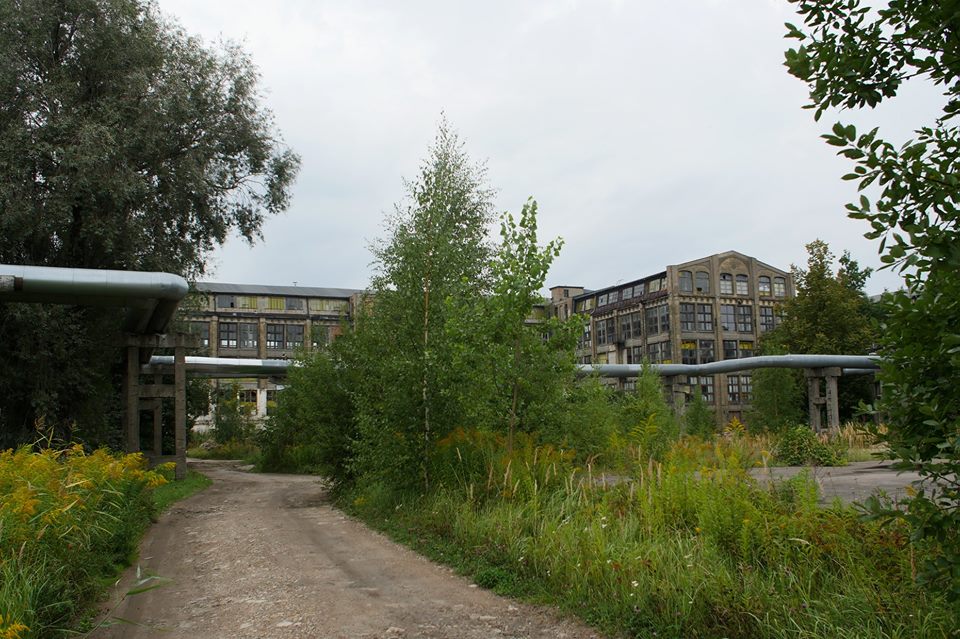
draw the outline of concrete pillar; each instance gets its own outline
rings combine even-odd
[[[175,475],[176,479],[184,479],[186,475],[186,459],[185,455],[186,445],[186,380],[184,335],[178,334],[176,338],[174,368],[175,402],[175,429],[174,433],[176,465]]]
[[[154,402],[152,410],[153,422],[153,454],[158,457],[162,455],[162,400],[157,399]],[[157,387],[163,384],[162,375],[155,375],[153,382]]]
[[[140,369],[139,354],[139,346],[129,345],[126,350],[127,363],[125,379],[126,405],[125,418],[126,424],[126,452],[131,453],[140,451],[139,424],[139,373]]]
[[[820,392],[820,386],[821,378],[816,373],[816,369],[808,369],[805,371],[806,375],[808,394],[808,407],[810,426],[815,433],[821,431],[821,416],[820,407],[823,402]]]

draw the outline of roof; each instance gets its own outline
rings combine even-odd
[[[267,295],[297,297],[348,298],[363,291],[357,289],[353,289],[318,287],[277,285],[238,284],[232,283],[197,282],[193,285],[197,291],[216,294]]]

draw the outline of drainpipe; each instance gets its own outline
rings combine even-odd
[[[188,283],[182,277],[168,273],[47,267],[0,264],[0,302],[26,302],[125,307],[129,309],[124,329],[128,332],[140,334],[164,333],[172,319],[179,302],[189,291]]]

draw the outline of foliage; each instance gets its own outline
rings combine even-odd
[[[78,445],[66,451],[45,450],[36,454],[25,447],[0,453],[0,491],[5,497],[0,506],[0,609],[6,629],[22,623],[21,637],[41,637],[65,625],[98,594],[101,578],[112,575],[115,564],[127,561],[155,510],[149,489],[165,484],[165,477],[158,472],[145,470],[145,460],[140,454],[120,456],[101,450],[88,454]]]
[[[960,178],[960,131],[953,121],[960,108],[960,44],[957,40],[957,9],[954,3],[893,1],[874,9],[857,0],[794,0],[806,29],[788,25],[788,35],[802,44],[786,53],[787,68],[810,86],[810,106],[819,118],[828,107],[863,108],[895,96],[905,81],[924,79],[944,88],[945,103],[939,120],[916,129],[916,138],[897,146],[881,137],[878,129],[859,134],[854,126],[837,123],[824,138],[856,166],[843,178],[857,182],[860,191],[879,192],[873,203],[866,193],[847,207],[849,217],[869,222],[868,238],[880,240],[881,262],[903,274],[909,291],[892,294],[882,345],[884,394],[879,407],[888,422],[887,442],[903,468],[917,469],[927,480],[924,491],[905,502],[906,510],[875,510],[876,514],[902,518],[911,524],[916,542],[931,544],[938,552],[920,573],[923,581],[960,599],[960,508],[960,485],[960,390],[954,382],[960,374],[957,328],[960,323]]]
[[[755,432],[781,432],[791,426],[802,422],[805,414],[803,407],[806,398],[802,384],[800,371],[780,368],[755,369],[752,373],[753,398],[750,409],[746,412],[745,419],[750,429]],[[786,354],[785,348],[774,340],[764,339],[761,344],[763,355],[775,355]]]
[[[249,409],[239,399],[239,384],[233,383],[218,391],[212,432],[216,443],[223,444],[233,441],[246,441],[252,439],[254,428]]]
[[[453,388],[457,402],[465,408],[469,423],[506,433],[506,445],[511,448],[515,432],[538,432],[561,419],[561,409],[575,374],[574,347],[583,322],[578,318],[562,321],[552,318],[530,318],[543,301],[540,293],[550,266],[560,250],[562,241],[554,240],[541,247],[537,239],[537,203],[531,199],[524,206],[517,221],[508,212],[501,217],[501,239],[490,265],[490,294],[448,299],[447,338],[454,344],[452,369],[466,375]]]
[[[820,509],[810,479],[796,478],[784,488],[765,488],[746,478],[736,438],[711,444],[685,437],[670,447],[663,464],[652,462],[637,467],[631,480],[611,486],[549,448],[529,448],[526,438],[508,455],[502,437],[466,431],[441,444],[449,473],[458,477],[426,495],[386,493],[381,485],[368,485],[344,496],[343,505],[373,525],[382,528],[502,593],[529,596],[565,607],[613,634],[635,636],[732,637],[942,637],[957,628],[957,611],[939,597],[919,591],[911,578],[911,554],[905,525],[862,521],[850,508]],[[698,456],[706,448],[710,457]]]
[[[456,344],[448,337],[446,327],[449,317],[447,300],[489,293],[488,267],[492,254],[487,234],[492,208],[492,192],[485,184],[485,169],[471,163],[457,135],[443,122],[416,179],[407,184],[408,199],[388,221],[389,238],[374,246],[376,273],[372,282],[372,312],[358,323],[355,345],[358,384],[354,391],[358,436],[355,450],[358,472],[375,474],[401,486],[418,479],[423,486],[429,485],[429,453],[434,442],[445,434],[442,429],[462,420],[466,409],[457,399],[456,386],[470,375],[454,368]]]
[[[261,470],[273,472],[300,472],[323,473],[337,482],[350,478],[351,441],[356,437],[353,402],[350,393],[354,380],[341,355],[350,349],[353,336],[348,333],[326,348],[299,354],[297,366],[291,367],[285,389],[279,393],[277,408],[257,437],[261,453],[259,464]]]
[[[797,294],[783,303],[784,319],[776,329],[765,336],[764,349],[774,348],[783,352],[827,354],[867,354],[875,350],[878,337],[878,326],[874,318],[875,314],[862,288],[871,270],[862,268],[846,252],[840,257],[838,269],[833,273],[834,256],[825,242],[817,240],[806,245],[808,261],[806,270],[795,265],[792,269]],[[838,380],[840,419],[850,419],[855,415],[860,401],[871,401],[871,387],[868,379],[861,377],[842,377]],[[781,384],[787,376],[781,375]]]
[[[235,45],[210,49],[159,14],[154,3],[143,0],[72,0],[56,3],[38,0],[0,3],[0,165],[4,179],[0,185],[0,262],[46,266],[167,271],[193,277],[203,273],[207,255],[233,231],[251,241],[258,236],[264,217],[286,209],[299,158],[280,144],[269,113],[260,105],[257,72],[247,55]],[[31,425],[40,417],[66,437],[73,431],[90,440],[107,440],[117,412],[118,310],[5,306],[0,309],[0,339],[6,344],[0,366],[5,391],[0,402],[0,429],[7,442],[31,440]]]
[[[690,435],[694,435],[707,438],[716,434],[717,429],[715,412],[706,404],[698,386],[695,390],[693,396],[688,402],[683,415],[684,433]]]
[[[663,381],[660,376],[648,363],[644,362],[635,384],[634,392],[625,395],[622,411],[624,426],[630,443],[637,448],[636,459],[641,463],[646,463],[650,458],[660,460],[672,442],[680,435],[680,423],[665,396]]]
[[[800,425],[787,429],[781,433],[774,454],[776,461],[782,464],[790,466],[812,465],[821,466],[838,466],[846,464],[844,452],[838,445],[824,442],[808,426]]]

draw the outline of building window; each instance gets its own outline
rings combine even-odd
[[[267,298],[267,309],[277,311],[284,310],[285,306],[285,298],[281,297],[272,296]]]
[[[729,375],[727,379],[728,393],[728,401],[732,404],[749,404],[752,400],[752,380],[750,375]]]
[[[658,307],[660,311],[660,321],[659,321],[661,333],[668,333],[670,329],[669,311],[669,307],[665,304]]]
[[[620,338],[624,340],[633,338],[631,318],[632,314],[619,315],[620,331]]]
[[[563,289],[563,297],[565,298],[569,298],[569,289]]]
[[[286,325],[286,334],[285,345],[286,349],[294,349],[302,347],[304,344],[304,326],[300,324],[292,325]]]
[[[696,291],[701,294],[710,294],[710,277],[708,272],[702,271],[697,271],[695,275],[696,281]]]
[[[748,305],[736,306],[736,331],[743,333],[754,333],[753,322],[752,306]]]
[[[773,286],[774,296],[782,298],[786,296],[785,277],[774,277],[773,282]]]
[[[685,340],[681,342],[681,364],[697,364],[697,344],[696,340]]]
[[[738,359],[737,343],[738,344],[737,340],[723,340],[723,354],[724,360]]]
[[[621,293],[621,300],[625,300],[633,298],[633,287],[628,287],[623,289]]]
[[[200,346],[205,347],[209,347],[209,341],[210,327],[208,322],[199,322],[193,321],[188,324],[188,332],[196,337]]]
[[[698,342],[699,364],[714,362],[716,360],[715,355],[714,340],[699,340]]]
[[[755,342],[747,340],[723,340],[724,360],[752,357],[755,353]]]
[[[774,309],[771,307],[759,307],[759,323],[761,332],[767,332],[773,330],[775,327],[775,322]]]
[[[598,320],[595,325],[596,329],[597,345],[600,346],[612,344],[616,341],[616,323],[614,318],[606,318],[608,319]]]
[[[615,303],[619,301],[619,291],[613,291],[608,294],[608,303],[611,304]]]
[[[720,321],[722,330],[727,331],[731,331],[735,330],[735,305],[724,305],[720,305]]]
[[[216,295],[216,308],[236,308],[236,297],[232,295]]]
[[[696,305],[691,303],[682,303],[679,305],[680,323],[680,331],[691,332],[696,329]]]
[[[252,404],[256,405],[257,401],[257,389],[242,389],[238,391],[238,398],[241,403]]]
[[[701,332],[713,332],[713,320],[712,305],[708,304],[697,304],[697,330]]]
[[[291,297],[286,297],[285,302],[286,310],[299,311],[304,311],[304,302],[303,298]]]
[[[740,296],[745,296],[749,295],[749,283],[748,276],[743,274],[737,274],[736,277],[736,294]]]
[[[257,310],[257,296],[236,296],[236,308],[240,309],[249,310]]]
[[[671,344],[668,340],[667,342],[652,343],[647,345],[648,361],[651,363],[671,363],[672,359]]]
[[[758,291],[761,296],[769,296],[771,293],[771,278],[768,276],[760,276],[758,279]]]
[[[282,349],[284,344],[284,325],[280,324],[266,324],[266,349]]]
[[[641,364],[643,359],[643,346],[633,346],[626,350],[627,364]]]
[[[652,293],[660,291],[662,287],[662,280],[658,278],[659,279],[652,280],[647,283],[647,292]]]
[[[630,314],[631,322],[632,326],[631,331],[634,338],[640,338],[642,334],[642,313],[638,311]]]
[[[679,271],[679,289],[681,293],[693,293],[693,275],[691,271]]]
[[[727,295],[733,295],[733,276],[728,273],[721,273],[720,278],[720,294]]]
[[[258,325],[251,323],[243,323],[238,325],[239,327],[239,347],[243,349],[256,349],[258,345]]]
[[[644,310],[647,335],[655,335],[659,333],[658,309],[655,307],[649,307]]]
[[[584,355],[580,358],[579,363],[585,365],[590,365],[592,361],[592,356],[589,354],[585,355]]]
[[[715,396],[714,393],[714,380],[713,376],[689,376],[688,381],[689,385],[693,388],[699,387],[701,396],[706,403],[714,403]]]
[[[634,286],[634,297],[639,297],[645,294],[645,283],[641,283]]]
[[[220,348],[237,348],[238,344],[238,324],[234,323],[225,323],[221,322],[218,327],[218,343]]]

